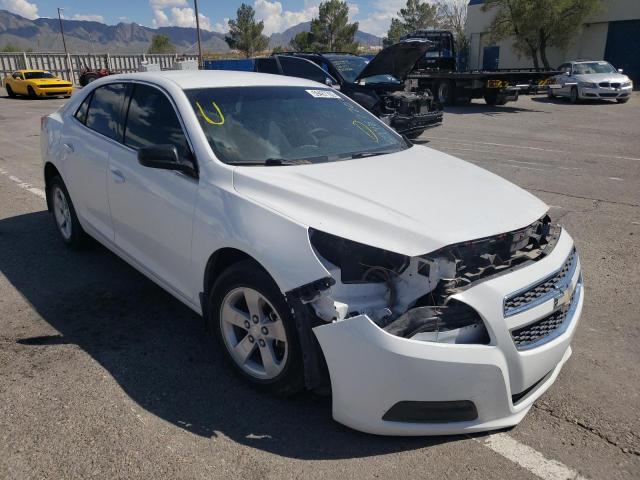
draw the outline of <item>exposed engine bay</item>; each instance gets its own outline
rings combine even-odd
[[[474,309],[452,297],[457,293],[483,280],[497,276],[541,259],[551,252],[560,234],[560,227],[552,225],[550,217],[546,215],[527,227],[507,233],[448,246],[425,255],[413,258],[358,243],[315,230],[310,230],[310,238],[317,255],[332,277],[300,294],[301,301],[311,307],[319,319],[326,322],[334,322],[365,314],[382,329],[391,334],[404,338],[445,343],[489,344],[489,336],[483,321]]]

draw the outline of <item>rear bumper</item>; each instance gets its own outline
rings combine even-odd
[[[560,268],[573,247],[572,239],[564,231],[554,251],[545,259],[506,275],[485,281],[454,296],[477,310],[484,320],[491,337],[490,345],[443,344],[402,338],[386,333],[364,315],[314,328],[329,368],[333,398],[333,416],[337,421],[355,429],[370,433],[393,435],[430,435],[457,434],[498,429],[515,425],[524,417],[534,402],[552,385],[571,352],[570,344],[579,321],[583,303],[579,264],[570,282],[575,290],[574,301],[563,332],[535,348],[517,350],[510,331],[545,317],[555,308],[553,299],[505,319],[503,312],[503,299],[521,287],[534,283]],[[438,402],[438,406],[472,402],[477,413],[473,419],[466,418],[459,421],[391,421],[382,419],[398,402]],[[452,418],[450,411],[442,418]]]

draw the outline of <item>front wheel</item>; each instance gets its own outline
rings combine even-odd
[[[304,387],[304,370],[301,350],[294,318],[283,295],[271,277],[255,262],[247,260],[234,265],[220,275],[210,292],[207,313],[207,322],[232,367],[244,379],[254,386],[281,395],[291,395]]]
[[[16,96],[15,92],[12,89],[10,85],[6,85],[6,89],[7,93],[10,98],[15,98]]]
[[[47,191],[49,198],[49,204],[51,208],[57,228],[66,246],[72,249],[78,249],[86,242],[86,234],[82,228],[77,217],[74,207],[66,187],[61,177],[57,176],[50,181]]]
[[[547,92],[547,97],[550,99],[554,99],[556,98],[555,94],[552,89],[548,87]]]
[[[455,88],[453,83],[447,80],[439,82],[437,89],[437,99],[440,104],[446,106],[450,106],[455,104]]]
[[[37,95],[34,89],[30,86],[28,86],[28,94],[29,98],[33,99],[37,98]]]
[[[579,96],[577,87],[572,87],[570,92],[570,96],[569,98],[571,103],[575,104],[576,103],[579,101]]]

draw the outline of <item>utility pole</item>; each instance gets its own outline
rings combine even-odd
[[[198,54],[198,69],[202,69],[203,67],[202,49],[201,42],[201,37],[199,17],[198,4],[198,0],[194,0],[195,11],[196,23],[197,34]]]
[[[59,23],[62,37],[63,47],[64,48],[67,67],[67,70],[72,83],[75,83],[75,77],[71,65],[69,53],[67,49],[64,33],[63,24],[61,16],[61,11],[65,9],[57,7],[57,10],[59,19]]]

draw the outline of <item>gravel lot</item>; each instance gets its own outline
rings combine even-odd
[[[291,399],[278,399],[254,392],[230,373],[204,336],[201,318],[99,245],[77,254],[64,249],[40,195],[43,186],[39,150],[39,117],[56,109],[63,99],[30,100],[8,99],[0,92],[0,478],[342,478],[568,478],[640,478],[640,297],[640,94],[624,105],[600,103],[574,105],[537,96],[496,108],[479,103],[447,110],[444,126],[425,133],[419,141],[480,165],[537,194],[551,206],[553,215],[572,233],[580,250],[587,292],[582,322],[574,342],[574,354],[549,392],[542,397],[519,426],[496,436],[413,438],[376,437],[352,431],[330,420],[330,399],[305,393]],[[451,196],[466,196],[452,185]]]

